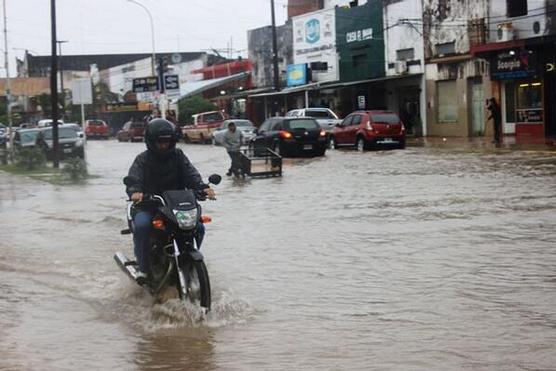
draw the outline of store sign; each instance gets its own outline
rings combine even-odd
[[[373,29],[371,28],[365,28],[367,29],[358,30],[346,33],[346,42],[348,43],[360,41],[369,40],[373,38]]]
[[[147,77],[143,78],[135,78],[133,79],[132,90],[133,92],[138,93],[151,92],[160,90],[159,87],[158,77]]]
[[[491,68],[491,77],[494,79],[517,79],[527,77],[533,75],[535,72],[535,65],[532,59],[533,54],[529,50],[516,51],[507,51],[503,53],[499,53],[490,64]]]
[[[317,42],[320,38],[320,20],[314,18],[309,20],[305,23],[305,39],[307,43],[313,44]]]
[[[546,63],[545,67],[545,71],[547,72],[556,73],[556,62],[552,62],[550,63]]]
[[[287,66],[287,87],[294,86],[303,85],[308,82],[307,75],[308,77],[307,70],[307,64],[303,63],[304,64],[292,64]]]
[[[518,109],[516,110],[517,116],[517,122],[522,123],[542,123],[543,121],[543,110],[541,109]]]

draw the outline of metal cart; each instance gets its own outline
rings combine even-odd
[[[282,176],[282,157],[268,148],[264,148],[250,146],[250,147],[240,149],[240,162],[242,167],[243,173],[252,177],[271,177]]]

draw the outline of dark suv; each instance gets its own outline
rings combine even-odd
[[[84,159],[84,154],[83,139],[80,138],[72,126],[58,126],[58,138],[60,158],[71,157],[77,156]],[[37,146],[40,146],[49,160],[53,159],[53,136],[52,127],[41,128],[36,139]]]
[[[321,127],[314,118],[302,117],[304,118],[284,117],[273,117],[264,121],[257,131],[257,134],[253,142],[256,151],[265,147],[270,149],[283,156],[320,156],[324,155],[327,147],[327,134]]]

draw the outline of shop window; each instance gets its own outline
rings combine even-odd
[[[517,91],[517,109],[538,108],[542,108],[542,86],[541,82],[534,82],[532,83],[525,83],[519,84]]]
[[[414,59],[414,49],[412,48],[408,49],[401,49],[396,51],[397,56],[397,60],[402,61],[410,61]]]
[[[455,54],[455,42],[450,42],[446,43],[436,44],[436,54],[437,56],[441,56]]]
[[[451,80],[447,81],[437,81],[438,121],[440,123],[458,123],[458,108],[457,85],[455,80]]]
[[[516,110],[515,101],[515,83],[506,83],[504,88],[505,92],[505,122],[510,123],[515,123],[515,108]]]
[[[527,15],[528,10],[527,9],[527,0],[506,0],[507,8],[507,16],[510,17],[515,17]]]

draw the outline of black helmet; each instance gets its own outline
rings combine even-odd
[[[147,126],[145,133],[145,140],[148,150],[152,152],[156,155],[167,155],[173,151],[175,147],[177,139],[175,126],[169,121],[161,118],[157,118],[150,121]],[[170,146],[165,150],[161,150],[157,147],[156,142],[161,139],[165,139],[170,141]]]

